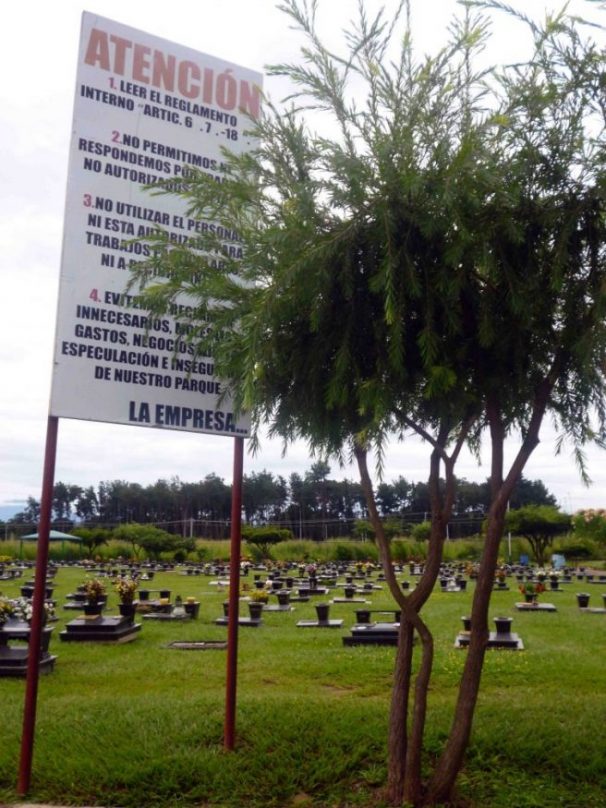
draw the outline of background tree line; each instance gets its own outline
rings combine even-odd
[[[185,536],[195,535],[221,539],[228,535],[231,501],[231,485],[214,473],[197,482],[183,482],[177,477],[161,479],[147,486],[122,480],[101,481],[96,488],[61,482],[55,483],[53,494],[53,527],[68,531],[76,522],[91,526],[113,527],[128,523],[155,524],[170,532]],[[265,470],[244,475],[243,488],[243,517],[248,525],[274,524],[291,529],[295,537],[320,539],[355,534],[355,521],[367,518],[366,503],[359,483],[349,480],[332,478],[330,465],[318,460],[305,474],[293,473],[287,478]],[[399,518],[404,526],[425,522],[431,510],[428,483],[410,481],[401,476],[391,482],[381,482],[377,487],[377,501],[382,518]],[[451,528],[451,538],[477,534],[489,505],[490,481],[474,482],[462,478],[457,481],[457,493]],[[541,480],[530,480],[521,477],[509,504],[514,509],[527,505],[556,505],[556,500]],[[14,516],[5,527],[23,534],[37,525],[40,506],[38,500],[30,496],[24,510]]]

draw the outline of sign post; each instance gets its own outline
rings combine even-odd
[[[187,339],[188,321],[196,301],[181,295],[166,316],[151,317],[128,287],[133,264],[151,257],[152,248],[146,238],[160,230],[169,241],[196,249],[201,235],[210,232],[220,240],[222,252],[232,260],[243,255],[239,235],[213,221],[190,217],[184,199],[174,194],[152,195],[142,187],[162,183],[179,192],[193,168],[222,183],[223,147],[242,154],[254,145],[247,133],[250,119],[259,116],[262,78],[259,73],[84,11],[82,19],[69,163],[52,382],[46,449],[18,787],[20,796],[29,791],[32,765],[41,634],[59,417],[221,435],[235,439],[232,521],[231,598],[235,599],[229,631],[226,737],[234,738],[243,440],[250,433],[250,418],[236,414],[215,371],[212,357],[199,357]],[[213,258],[220,269],[222,257]]]
[[[42,490],[38,534],[32,617],[28,650],[28,658],[19,772],[17,789],[17,793],[22,796],[28,792],[30,787],[33,753],[39,672],[40,651],[45,603],[46,583],[49,549],[49,540],[58,431],[58,418],[49,415],[47,426]]]
[[[225,720],[224,731],[224,747],[230,751],[234,749],[235,741],[235,727],[237,672],[238,634],[241,548],[241,522],[243,471],[243,438],[235,438],[234,445],[233,475],[231,513],[230,577],[228,620],[226,695]]]

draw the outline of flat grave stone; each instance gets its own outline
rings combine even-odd
[[[334,604],[368,604],[371,603],[363,598],[334,597],[330,602]]]
[[[296,626],[300,628],[340,628],[344,622],[343,619],[330,619],[325,621],[311,620],[301,620],[297,622]]]
[[[555,605],[550,603],[534,603],[518,602],[514,605],[518,611],[531,612],[556,612],[557,609]]]
[[[227,641],[206,640],[204,641],[174,641],[168,644],[168,648],[179,650],[222,650],[227,648]]]
[[[186,613],[182,614],[178,614],[159,612],[150,612],[142,615],[142,619],[146,620],[167,621],[187,621],[191,619],[191,616]]]
[[[263,623],[262,619],[255,619],[248,617],[238,617],[238,625],[242,627],[248,627],[255,628],[261,626]],[[224,616],[219,618],[215,619],[214,624],[222,626],[228,626],[229,622],[229,618]]]
[[[378,622],[372,620],[371,615],[375,614],[384,615],[393,615],[393,621],[390,622],[386,621],[378,621],[384,624],[399,624],[401,613],[400,609],[355,609],[357,625],[366,625]]]
[[[384,645],[397,646],[398,642],[399,628],[399,623],[375,622],[377,623],[359,624],[350,628],[350,636],[342,637],[343,645],[347,646],[368,645]]]
[[[524,646],[522,641],[518,634],[513,632],[508,634],[494,632],[490,632],[487,648],[507,650],[523,650]],[[457,636],[455,643],[455,648],[468,648],[470,640],[470,632],[462,631]]]

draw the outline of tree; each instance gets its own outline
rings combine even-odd
[[[253,472],[249,475],[244,475],[243,482],[243,504],[247,521],[250,522],[256,518],[266,521],[278,517],[280,509],[286,500],[287,496],[286,484],[284,478],[277,478],[270,472],[264,470],[260,472]]]
[[[192,216],[211,219],[240,234],[245,257],[241,264],[227,257],[210,229],[201,244],[206,256],[173,244],[167,234],[155,236],[153,259],[135,269],[149,310],[163,313],[183,290],[199,303],[189,323],[191,343],[201,356],[213,355],[218,374],[230,381],[236,409],[251,409],[255,428],[264,422],[287,441],[303,436],[322,457],[351,452],[356,460],[387,583],[402,612],[390,715],[388,793],[391,803],[434,804],[450,800],[470,737],[488,636],[488,611],[507,505],[537,442],[545,414],[549,411],[582,460],[582,447],[589,439],[604,443],[603,369],[606,365],[602,60],[594,45],[580,36],[577,22],[563,13],[547,20],[543,28],[528,20],[535,45],[529,64],[489,73],[474,69],[475,54],[487,43],[487,20],[473,15],[468,3],[444,51],[416,62],[408,23],[399,60],[386,55],[399,21],[361,15],[347,37],[348,51],[337,56],[323,46],[316,28],[316,5],[284,0],[283,9],[308,39],[302,63],[276,67],[294,83],[297,107],[280,111],[270,105],[252,128],[260,147],[250,155],[226,155],[224,181],[218,185],[202,175],[192,176],[184,192]],[[422,748],[433,656],[433,636],[420,613],[434,587],[456,495],[455,463],[465,442],[476,449],[487,435],[491,456],[486,535],[472,608],[472,632],[449,735],[427,783],[421,777]],[[381,455],[391,430],[404,438],[412,430],[429,446],[429,482],[411,491],[410,501],[432,517],[425,570],[413,593],[405,597],[396,580],[367,465],[372,447]],[[306,107],[332,114],[331,137],[311,134],[302,114]],[[520,447],[508,470],[504,464],[505,436],[519,434]]]
[[[598,542],[603,545],[606,545],[606,511],[603,509],[586,509],[576,512],[572,519],[572,524],[576,535],[582,539],[587,538]]]
[[[97,495],[93,487],[89,486],[81,491],[75,504],[76,515],[81,519],[85,521],[89,521],[97,517],[99,512]]]
[[[548,505],[530,505],[517,509],[513,509],[507,512],[505,523],[505,529],[517,535],[523,536],[530,544],[535,560],[539,566],[544,566],[546,559],[546,551],[552,544],[555,537],[563,533],[567,533],[571,528],[571,517],[559,511],[556,507]]]
[[[53,487],[52,504],[54,519],[57,521],[65,521],[71,518],[73,504],[79,499],[82,494],[82,490],[78,485],[66,484],[60,481],[55,483]]]
[[[82,543],[87,549],[92,556],[97,548],[107,543],[112,533],[108,529],[96,527],[87,528],[83,527],[77,527],[72,530],[74,535],[80,537]]]
[[[181,544],[178,538],[163,530],[152,525],[132,523],[120,527],[113,531],[113,538],[119,541],[123,541],[132,544],[134,555],[138,556],[140,550],[144,550],[150,558],[157,559],[161,553],[176,550]]]
[[[26,504],[26,508],[22,511],[14,515],[11,521],[17,524],[23,524],[37,526],[39,522],[40,514],[40,502],[31,496],[27,498]]]
[[[529,505],[537,505],[556,506],[556,499],[547,489],[542,480],[529,480],[521,475],[514,488],[509,504],[511,509],[517,509]]]
[[[283,541],[291,540],[293,537],[291,530],[268,527],[255,527],[247,526],[242,529],[242,536],[248,544],[252,545],[256,548],[261,559],[266,559],[271,558],[270,547]]]

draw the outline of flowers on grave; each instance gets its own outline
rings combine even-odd
[[[33,615],[33,608],[32,599],[21,597],[14,601],[15,610],[14,615],[15,617],[24,622],[31,623]],[[43,606],[42,617],[42,625],[46,625],[47,621],[55,615],[55,610],[53,605],[51,602],[45,601]]]
[[[555,582],[559,580],[561,574],[557,569],[556,571],[555,569],[550,571],[549,576],[550,581]]]
[[[15,615],[15,602],[8,598],[0,596],[0,627],[4,625],[9,619]]]
[[[503,567],[499,567],[501,568],[498,568],[496,574],[496,578],[499,583],[505,583],[506,581],[506,571]]]
[[[520,584],[519,590],[525,597],[528,602],[536,602],[536,600],[541,593],[545,591],[545,587],[542,582],[538,581],[539,582],[528,582]]]
[[[259,590],[254,590],[250,592],[249,597],[252,602],[264,603],[268,603],[269,599],[269,591],[264,589]]]
[[[84,590],[89,601],[96,602],[103,598],[106,594],[106,585],[102,580],[95,578],[85,581],[84,586]]]
[[[133,602],[138,585],[138,581],[132,578],[119,578],[114,584],[114,588],[118,594],[121,603],[125,604],[129,604]]]

